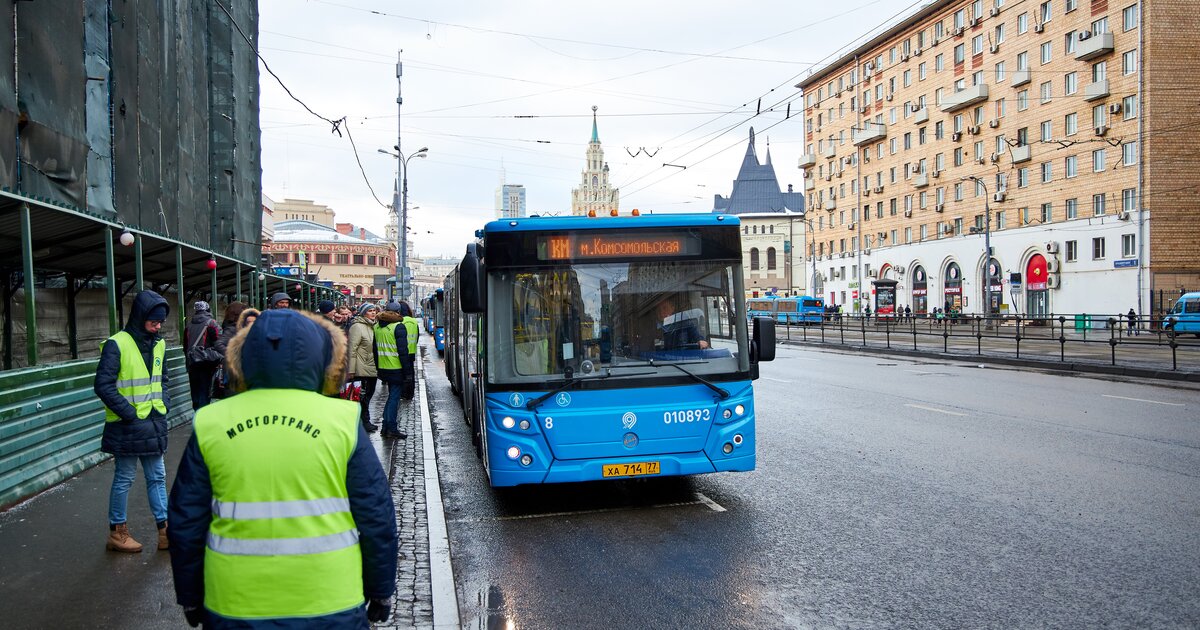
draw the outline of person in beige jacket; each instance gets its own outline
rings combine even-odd
[[[362,385],[360,401],[360,419],[367,433],[375,432],[379,427],[371,422],[369,405],[376,389],[377,379],[377,371],[374,352],[374,324],[379,311],[377,304],[365,303],[360,306],[349,327],[348,372],[348,381],[361,381]]]

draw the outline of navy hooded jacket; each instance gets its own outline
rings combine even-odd
[[[137,419],[136,410],[119,392],[116,385],[120,369],[121,353],[117,343],[104,343],[94,382],[94,391],[104,404],[122,419],[105,423],[101,444],[101,451],[118,456],[145,456],[162,455],[167,449],[168,424],[165,416],[154,409],[146,419]],[[152,371],[153,346],[161,337],[145,330],[146,315],[157,306],[169,308],[168,302],[160,295],[153,291],[145,290],[136,294],[124,331],[129,333],[137,344],[148,371]],[[162,375],[163,401],[169,411],[171,405],[168,390],[168,376],[165,367]]]
[[[263,312],[252,326],[241,330],[228,345],[226,360],[235,389],[298,389],[327,393],[338,390],[344,377],[346,340],[332,323],[296,311],[279,309]],[[350,509],[360,536],[364,597],[368,600],[389,598],[394,594],[398,551],[398,537],[394,506],[388,481],[364,428],[359,424],[357,445],[348,462],[346,480]],[[177,601],[183,607],[204,606],[204,557],[208,530],[212,520],[212,486],[209,470],[193,433],[186,447],[170,493],[168,534]],[[365,606],[323,617],[255,620],[229,619],[208,611],[205,628],[367,628]],[[215,411],[226,401],[218,401],[208,408]]]

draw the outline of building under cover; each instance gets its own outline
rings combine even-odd
[[[792,192],[790,184],[787,192],[781,192],[772,162],[768,146],[765,163],[760,164],[756,154],[754,129],[749,130],[749,141],[746,153],[729,197],[714,195],[714,212],[734,214],[753,213],[780,213],[787,212],[802,213],[804,209],[804,199],[802,193]]]

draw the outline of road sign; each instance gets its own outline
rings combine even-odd
[[[1121,260],[1114,260],[1113,263],[1114,268],[1129,268],[1137,266],[1138,260],[1136,259],[1125,259]]]

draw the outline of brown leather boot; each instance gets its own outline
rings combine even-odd
[[[157,532],[158,537],[157,546],[157,550],[166,550],[169,548],[169,544],[167,536],[167,527],[164,523],[163,527],[158,529]]]
[[[114,530],[110,530],[106,545],[106,549],[114,551],[129,553],[138,553],[142,551],[143,546],[131,537],[128,531],[126,524],[118,524]]]

